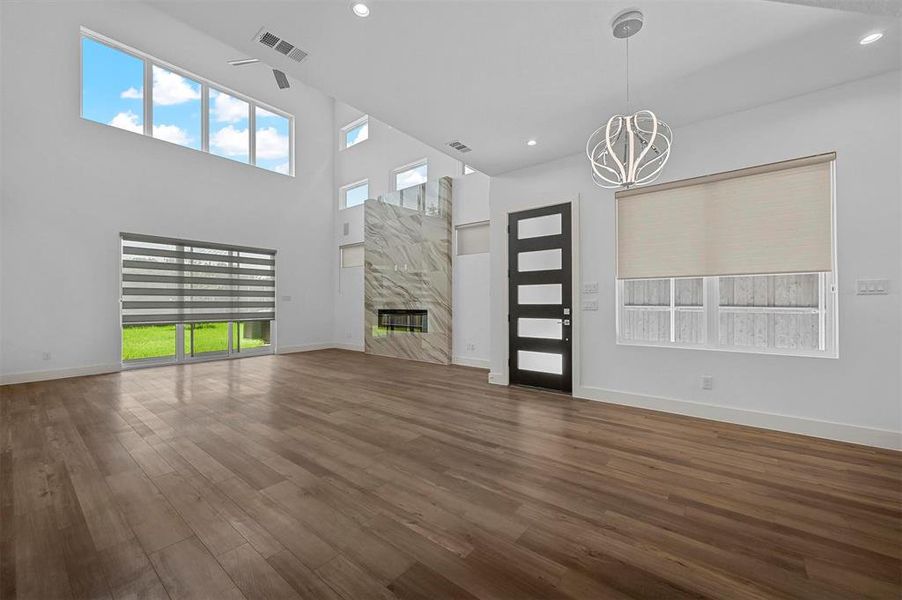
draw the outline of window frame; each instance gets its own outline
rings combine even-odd
[[[143,62],[143,136],[175,146],[179,146],[153,136],[153,66],[155,65],[185,78],[195,81],[201,85],[201,148],[197,149],[186,146],[180,146],[189,150],[197,151],[238,164],[245,164],[278,175],[295,176],[295,119],[292,114],[218,83],[89,29],[80,26],[79,49],[79,115],[83,120],[103,125],[110,126],[84,117],[84,57],[82,51],[81,39],[86,38],[126,54]],[[209,121],[210,117],[209,92],[211,88],[249,103],[248,127],[249,141],[249,161],[244,163],[216,155],[209,151]],[[289,168],[288,173],[281,173],[256,165],[256,127],[255,120],[257,106],[288,120],[289,149],[288,160]]]
[[[615,279],[615,322],[616,342],[617,346],[631,346],[685,349],[816,358],[838,358],[838,291],[835,272],[819,272],[818,277],[818,306],[816,310],[819,320],[818,334],[820,350],[795,350],[787,348],[724,346],[719,343],[720,311],[720,276],[703,277],[703,342],[696,344],[681,342],[663,342],[622,339],[621,326],[624,294],[623,289],[624,280]],[[794,308],[782,307],[749,307],[750,311],[766,313],[794,312],[810,310],[805,307]],[[676,279],[697,279],[692,277],[668,278],[663,277],[651,279],[671,279],[671,302],[669,307],[661,307],[671,311],[671,339],[674,339],[674,321],[675,309],[673,292]],[[773,273],[748,276],[803,275],[816,273]]]
[[[347,192],[363,185],[367,185],[367,188],[369,187],[368,182],[368,177],[360,180],[343,185],[339,189],[339,210],[345,210],[350,208],[354,208],[358,206],[363,206],[363,204],[351,206],[352,207],[347,206]],[[369,189],[367,189],[367,195],[369,196]]]
[[[364,114],[364,115],[345,125],[339,131],[339,149],[342,151],[355,147],[369,140],[369,129],[367,129],[367,138],[350,145],[347,144],[347,133],[352,130],[366,123],[368,126],[368,114]]]
[[[408,186],[408,188],[404,188],[398,189],[397,184],[397,176],[404,172],[413,170],[421,166],[426,166],[427,171],[426,178],[426,182],[428,182],[428,157],[423,158],[418,160],[401,166],[396,168],[391,171],[390,180],[390,189],[394,192],[401,191],[401,189],[408,189],[415,186]],[[415,184],[419,186],[423,184]]]

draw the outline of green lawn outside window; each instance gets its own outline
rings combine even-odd
[[[126,361],[142,359],[174,357],[176,348],[176,325],[171,324],[163,325],[144,325],[124,326],[122,332],[122,360]],[[207,352],[222,352],[227,349],[228,331],[228,322],[194,324],[194,354],[198,355]],[[238,351],[240,345],[242,351],[265,346],[270,343],[268,326],[262,327],[243,322],[235,324],[234,330],[233,351]],[[185,355],[190,356],[190,343],[191,326],[185,324]]]

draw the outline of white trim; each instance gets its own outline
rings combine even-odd
[[[421,166],[425,166],[427,171],[426,176],[427,183],[429,179],[428,170],[429,169],[428,162],[428,157],[416,161],[403,165],[392,170],[390,176],[390,189],[393,191],[399,191],[409,188],[401,188],[401,190],[397,189],[397,175],[409,171],[413,170]],[[411,188],[416,186],[407,186]]]
[[[89,366],[39,371],[0,375],[0,385],[6,385],[41,381],[113,373],[121,371],[119,364],[102,364]]]
[[[475,358],[456,356],[452,356],[452,364],[462,366],[477,368],[486,370],[490,370],[490,360],[486,359]]]
[[[574,389],[573,397],[647,409],[717,421],[773,430],[889,449],[902,450],[902,432],[838,423],[807,418],[676,399],[649,396],[589,386],[582,386]]]
[[[342,127],[339,131],[339,152],[356,146],[368,140],[369,138],[369,130],[367,126],[367,137],[351,145],[347,145],[347,133],[352,130],[366,123],[368,126],[368,113]]]
[[[350,344],[342,343],[336,343],[332,345],[332,348],[337,349],[349,351],[360,352],[365,352],[365,345]]]
[[[336,348],[336,344],[332,343],[314,343],[312,344],[307,344],[295,346],[281,346],[276,349],[275,354],[281,355],[286,354],[312,351],[330,349]]]
[[[509,378],[507,372],[500,372],[490,371],[488,375],[488,383],[490,384],[506,386],[509,385]]]
[[[367,185],[367,196],[369,196],[368,178],[364,178],[341,186],[339,189],[339,204],[338,202],[339,211],[345,210],[349,208],[354,208],[358,206],[363,206],[363,203],[349,207],[347,205],[347,192],[358,187],[365,185]]]

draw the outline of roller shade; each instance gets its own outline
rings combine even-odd
[[[473,254],[488,253],[490,241],[489,226],[488,221],[468,224],[457,226],[457,255],[468,255]]]
[[[126,233],[121,233],[122,324],[179,323],[222,321],[274,320],[275,316],[275,250]]]
[[[833,271],[833,168],[835,153],[821,155],[626,191],[617,192],[617,271],[619,279],[822,272]]]

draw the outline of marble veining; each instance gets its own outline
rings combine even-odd
[[[365,256],[365,348],[368,353],[443,364],[451,363],[452,283],[451,240],[452,178],[445,178],[365,201]],[[428,311],[428,332],[410,332],[386,330],[378,326],[378,309],[424,309]]]

